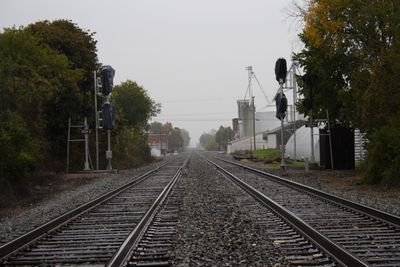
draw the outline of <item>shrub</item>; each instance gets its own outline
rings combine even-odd
[[[378,129],[369,137],[368,152],[368,156],[366,164],[366,171],[363,177],[364,182],[371,184],[383,183],[384,184],[394,184],[400,182],[400,126],[399,128],[395,122]]]
[[[26,178],[27,176],[31,175],[34,170],[37,166],[41,159],[40,154],[41,156],[40,149],[41,145],[39,140],[33,138],[29,131],[26,123],[22,118],[22,117],[15,113],[4,113],[0,115],[0,154],[4,156],[0,162],[0,181],[15,184]]]
[[[145,134],[136,129],[128,127],[124,127],[117,132],[114,140],[115,140],[113,148],[114,158],[116,167],[121,169],[126,168],[132,168],[143,164],[152,160],[150,149],[147,143],[147,139]]]

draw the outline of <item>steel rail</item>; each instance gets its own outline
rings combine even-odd
[[[246,169],[255,173],[260,174],[269,178],[279,183],[290,187],[294,189],[303,191],[307,193],[310,193],[318,197],[328,201],[334,204],[340,204],[352,210],[357,212],[362,213],[368,216],[384,222],[391,225],[398,227],[400,226],[400,217],[365,205],[354,202],[314,188],[309,186],[280,177],[257,169],[238,163],[223,159],[218,157],[214,157],[214,158],[227,163]]]
[[[241,180],[233,174],[216,163],[210,160],[206,160],[223,173],[227,177],[261,203],[270,209],[285,221],[293,228],[308,239],[335,260],[339,264],[347,266],[369,266],[368,264],[362,261],[357,257],[351,254],[316,230],[304,221],[282,206],[248,184]]]
[[[150,171],[149,171],[130,182],[120,187],[100,196],[95,199],[80,206],[66,213],[65,213],[46,223],[15,239],[1,246],[0,247],[0,261],[6,258],[12,254],[30,245],[37,240],[44,236],[49,232],[53,231],[59,228],[81,215],[91,210],[101,204],[133,186],[141,182],[147,178],[152,174],[157,171],[169,163],[165,163],[160,166]]]
[[[129,259],[130,253],[135,246],[139,243],[140,239],[145,232],[155,216],[160,207],[164,202],[167,198],[172,189],[181,175],[183,169],[186,165],[188,161],[192,154],[192,152],[186,159],[173,178],[164,189],[158,197],[151,207],[146,213],[136,227],[132,231],[128,236],[109,262],[104,266],[109,267],[116,267],[125,266],[125,264]]]

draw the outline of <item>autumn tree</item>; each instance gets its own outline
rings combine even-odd
[[[151,123],[149,128],[149,132],[153,134],[164,134],[168,136],[168,146],[170,150],[175,151],[180,151],[182,150],[190,144],[190,136],[188,131],[182,128],[176,127],[173,126],[172,123],[168,122],[164,124],[156,121]]]
[[[304,29],[300,37],[306,47],[294,57],[304,69],[305,74],[299,81],[301,93],[305,96],[305,100],[300,104],[300,109],[306,113],[312,108],[317,117],[325,117],[326,110],[330,113],[333,124],[340,124],[359,128],[367,137],[369,141],[368,150],[367,169],[365,180],[372,183],[394,181],[400,177],[400,150],[394,148],[399,146],[396,140],[400,140],[399,119],[400,112],[397,108],[400,104],[399,62],[400,34],[400,15],[397,1],[349,1],[309,0],[304,15]],[[381,147],[389,148],[382,153]]]

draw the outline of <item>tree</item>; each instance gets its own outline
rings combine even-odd
[[[78,25],[69,20],[55,20],[51,22],[46,20],[45,21],[41,21],[28,25],[26,29],[39,39],[43,43],[62,54],[66,55],[70,61],[72,69],[80,69],[85,73],[80,81],[80,89],[83,91],[91,91],[93,87],[93,71],[98,69],[99,65],[97,55],[97,50],[96,46],[97,42],[94,38],[95,33],[81,29]]]
[[[38,39],[40,44],[45,45],[60,54],[64,55],[69,59],[69,68],[80,73],[80,78],[78,81],[74,80],[73,83],[60,83],[57,89],[57,97],[47,103],[45,111],[47,124],[47,138],[51,143],[50,147],[53,155],[58,154],[64,158],[65,152],[65,144],[67,129],[67,122],[70,117],[74,121],[80,120],[84,116],[88,117],[93,107],[93,71],[97,70],[99,66],[97,55],[96,40],[94,40],[94,33],[82,29],[76,24],[71,21],[65,20],[61,20],[49,21],[45,20],[28,25],[24,30],[30,33]],[[65,77],[66,80],[71,77]],[[75,90],[78,86],[79,90]]]
[[[190,136],[188,131],[184,129],[180,128],[180,133],[183,139],[183,147],[188,147],[190,144]]]
[[[204,133],[200,136],[199,140],[200,144],[204,149],[207,144],[208,144],[211,139],[214,139],[213,135],[212,135],[208,133]]]
[[[163,126],[161,122],[158,122],[156,121],[151,123],[149,128],[149,132],[153,134],[160,134],[162,131]]]
[[[41,141],[33,137],[27,124],[21,116],[16,113],[0,113],[0,153],[5,156],[0,163],[0,183],[3,187],[5,182],[6,183],[14,184],[23,180],[34,171],[36,167],[42,159],[40,149]]]
[[[215,140],[216,142],[219,146],[219,150],[226,150],[227,148],[228,143],[232,140],[233,134],[233,132],[231,128],[229,127],[224,127],[221,125],[215,135]]]
[[[53,134],[49,126],[53,118],[49,117],[48,107],[60,99],[59,87],[68,86],[73,90],[78,90],[76,83],[81,77],[80,71],[70,69],[68,57],[55,51],[45,44],[41,44],[37,38],[23,28],[17,29],[5,29],[0,35],[0,86],[1,90],[0,99],[0,115],[4,123],[3,141],[9,140],[9,144],[1,144],[8,158],[3,167],[9,171],[8,178],[25,177],[32,173],[35,168],[43,158],[50,157],[49,151],[53,151],[49,136]],[[15,133],[20,140],[6,137],[9,133]],[[6,147],[11,145],[16,145],[14,149]],[[8,120],[15,120],[15,122],[7,121]],[[65,138],[63,144],[65,147]],[[18,144],[22,144],[20,148]]]
[[[148,120],[153,116],[159,113],[160,105],[155,103],[148,95],[146,91],[143,87],[137,85],[137,83],[130,80],[128,80],[115,87],[112,94],[112,102],[115,107],[117,111],[117,125],[123,126],[127,126],[143,130],[147,128],[148,124]]]
[[[175,151],[179,151],[183,149],[184,140],[183,139],[179,128],[175,127],[169,132],[168,141],[168,146],[170,150]]]
[[[209,139],[207,143],[204,147],[206,150],[211,151],[215,151],[219,150],[219,144],[216,142],[214,137],[210,139]]]
[[[311,89],[313,97],[311,104],[316,115],[325,117],[324,113],[328,110],[334,124],[342,124],[356,127],[365,132],[369,140],[368,151],[368,166],[378,164],[384,168],[378,168],[372,173],[372,168],[367,168],[366,178],[374,175],[375,179],[365,179],[369,181],[378,182],[383,180],[387,181],[389,176],[395,179],[399,177],[396,173],[398,161],[394,160],[384,160],[382,156],[375,154],[382,152],[376,144],[388,144],[390,140],[382,140],[391,137],[399,141],[399,132],[394,129],[399,127],[397,119],[400,113],[396,107],[400,105],[399,88],[399,81],[400,15],[397,1],[368,1],[368,5],[363,1],[347,1],[309,0],[307,9],[304,15],[305,28],[300,36],[306,47],[299,53],[294,56],[304,68],[307,75],[300,80],[300,91],[307,99]],[[310,109],[306,106],[307,100],[301,104],[300,108],[305,112]],[[400,151],[392,153],[391,157],[395,159],[400,157]]]
[[[159,122],[155,122],[151,123],[149,128],[149,132],[153,134],[159,134],[168,135],[168,148],[174,151],[179,151],[184,149],[184,147],[188,146],[190,143],[190,137],[188,132],[184,129],[179,128],[172,125],[172,123],[168,122],[164,124],[163,124]]]
[[[113,148],[114,154],[114,161],[119,168],[130,168],[141,165],[144,163],[151,161],[151,157],[150,148],[147,143],[147,139],[145,134],[141,131],[137,129],[130,127],[124,127],[118,131],[117,135],[115,135],[114,140]]]
[[[150,149],[147,143],[147,136],[145,130],[149,127],[148,120],[157,113],[159,112],[159,104],[156,104],[148,95],[145,89],[139,86],[133,81],[128,80],[115,87],[111,97],[111,101],[117,110],[116,119],[116,125],[113,143],[117,161],[117,166],[120,168],[124,168],[136,166],[146,162],[150,161]]]

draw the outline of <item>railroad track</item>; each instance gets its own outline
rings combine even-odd
[[[131,242],[137,242],[135,238],[142,237],[141,233],[149,224],[149,220],[153,219],[156,211],[158,211],[178,179],[188,159],[187,155],[180,156],[161,166],[150,171],[127,184],[90,202],[85,204],[22,236],[0,247],[0,266],[36,266],[40,265],[48,266],[73,264],[78,265],[103,266],[107,264],[111,266],[116,266],[121,257],[121,251],[127,253],[131,250]]]
[[[328,255],[339,265],[356,266],[400,266],[400,218],[389,214],[312,188],[241,164],[217,157],[208,161],[236,183],[280,216],[287,223],[308,240],[313,243],[324,253]]]

